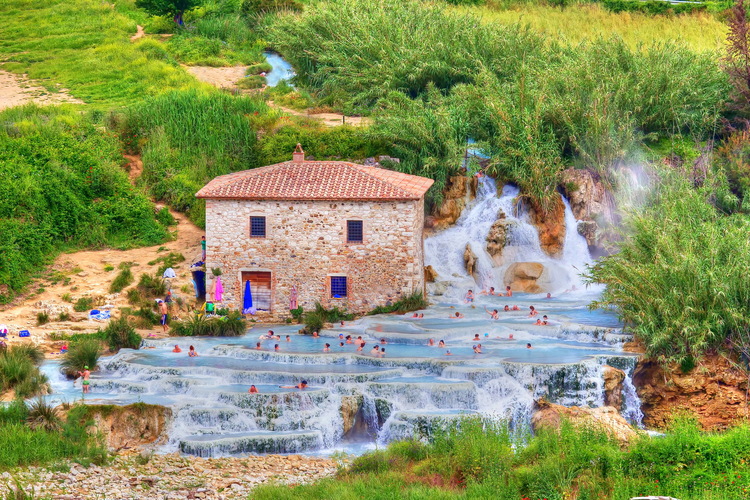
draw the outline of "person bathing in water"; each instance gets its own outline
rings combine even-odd
[[[442,348],[445,347],[445,343],[444,340],[441,339],[438,344],[438,347]]]
[[[545,326],[548,325],[548,319],[546,315],[544,315],[542,319],[537,319],[535,325]]]
[[[363,341],[357,348],[356,351],[358,352],[362,352],[365,345],[366,345]]]
[[[455,312],[455,314],[451,316],[450,317],[450,318],[455,319],[460,319],[464,318],[464,316],[463,314],[459,312]]]
[[[465,297],[465,303],[470,303],[474,301],[474,295],[473,290],[469,289]]]
[[[430,338],[429,340],[428,338],[428,346],[433,347],[431,346],[435,346],[435,344],[434,339]]]
[[[538,313],[538,312],[532,304],[529,308],[530,312],[528,317],[534,317],[539,314]]]
[[[513,293],[510,286],[506,286],[506,293],[503,295],[507,297],[512,297],[513,295]]]
[[[471,340],[476,341],[480,340],[480,336],[479,334],[475,334],[473,339]]]
[[[371,355],[378,355],[380,351],[380,349],[379,345],[375,345],[371,351],[370,352]]]
[[[330,352],[330,344],[328,343],[326,343],[324,347],[323,352]]]
[[[478,345],[474,345],[473,348],[474,353],[479,354],[481,354],[482,353],[481,348],[481,344],[476,344]]]
[[[180,345],[175,345],[173,350],[171,351],[174,353],[181,353],[182,351],[179,346]]]
[[[83,378],[82,385],[82,389],[83,393],[90,393],[90,372],[88,366],[84,366],[84,370],[78,372],[78,376]]]
[[[248,393],[252,394],[256,394],[259,393],[259,392],[255,385],[251,385],[249,389],[248,388]]]
[[[480,293],[480,295],[496,295],[495,289],[494,287],[490,287],[489,290],[482,290]]]
[[[490,311],[485,307],[485,311],[490,315],[491,319],[496,320],[500,319],[499,318],[499,313],[497,309]]]
[[[257,341],[255,349],[257,350],[261,350],[262,349],[261,344],[262,343],[258,342]]]
[[[189,348],[189,354],[188,352],[189,357],[197,357],[198,355],[196,351],[195,350],[194,346],[191,345]]]
[[[303,390],[307,388],[308,384],[307,380],[302,380],[299,384],[292,386],[279,386],[279,388],[290,389],[298,389]]]

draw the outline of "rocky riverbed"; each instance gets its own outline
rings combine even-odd
[[[0,474],[0,484],[13,483],[14,478],[29,491],[33,488],[34,498],[49,498],[60,500],[181,499],[197,499],[214,500],[245,499],[255,486],[266,483],[298,484],[312,482],[335,474],[339,464],[331,459],[305,457],[298,455],[281,456],[277,455],[206,459],[175,454],[161,455],[134,455],[116,456],[108,465],[84,467],[75,463],[68,463],[61,466],[21,468]],[[0,487],[1,493],[6,487]]]

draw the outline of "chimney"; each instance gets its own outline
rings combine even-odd
[[[292,158],[293,163],[300,163],[304,162],[305,158],[305,154],[302,148],[301,144],[298,143],[293,153],[293,160]]]

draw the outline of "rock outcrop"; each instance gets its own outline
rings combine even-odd
[[[472,250],[470,245],[471,244],[467,243],[465,249],[463,257],[467,273],[471,276],[474,276],[476,269],[476,265],[477,257]]]
[[[622,408],[623,402],[623,382],[626,375],[622,370],[606,365],[608,366],[604,366],[603,374],[604,384],[604,397],[605,405],[613,407],[619,410]]]
[[[486,239],[487,243],[486,249],[496,265],[501,265],[502,261],[502,253],[507,241],[508,233],[513,222],[507,219],[505,214],[501,212],[498,215],[498,219],[494,222],[490,229]]]
[[[435,270],[431,265],[429,265],[424,267],[424,278],[426,283],[433,283],[437,280],[438,276],[438,274]]]
[[[545,266],[540,263],[534,262],[516,262],[509,266],[504,276],[504,283],[510,286],[512,291],[516,292],[535,293],[546,292],[546,288],[550,283]]]
[[[363,395],[349,395],[347,396],[343,396],[341,402],[341,413],[343,425],[343,433],[346,434],[354,427],[363,403]]]
[[[101,432],[109,449],[115,451],[148,445],[161,444],[167,441],[167,429],[173,413],[170,408],[162,406],[137,403],[125,406],[109,405],[87,405],[87,418],[93,419],[96,431]]]
[[[674,412],[683,409],[695,414],[703,428],[707,430],[719,430],[724,429],[750,416],[750,407],[748,403],[748,374],[735,367],[725,357],[714,355],[704,359],[702,363],[687,374],[682,373],[678,365],[671,366],[666,370],[654,361],[642,361],[636,368],[633,375],[633,381],[641,400],[645,426],[652,428],[665,428]]]
[[[545,399],[536,402],[537,409],[532,418],[532,428],[536,431],[544,428],[559,429],[563,421],[567,420],[574,426],[579,426],[587,428],[595,427],[600,429],[616,439],[621,445],[626,446],[640,435],[620,414],[617,408],[607,406],[598,408],[576,407],[567,407],[547,402]]]
[[[565,195],[569,202],[575,218],[579,221],[578,232],[585,237],[591,249],[595,254],[601,252],[604,241],[612,236],[611,228],[617,222],[616,217],[614,199],[611,192],[606,189],[598,174],[589,170],[569,168],[563,172],[561,186]]]
[[[445,190],[443,192],[443,200],[442,204],[433,210],[433,214],[425,219],[425,227],[437,230],[443,229],[455,223],[458,219],[467,203],[476,196],[478,181],[475,177],[455,176],[448,179]]]
[[[565,207],[561,199],[557,199],[553,207],[549,210],[545,212],[538,207],[530,206],[529,213],[531,222],[538,230],[541,248],[544,252],[553,257],[557,257],[561,255],[563,249],[566,231],[565,218]]]

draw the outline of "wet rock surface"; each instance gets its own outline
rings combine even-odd
[[[618,409],[610,406],[606,406],[598,408],[578,407],[567,407],[541,400],[536,403],[537,409],[532,418],[532,426],[535,431],[544,428],[558,429],[564,420],[570,421],[573,426],[580,426],[589,428],[595,427],[611,435],[622,445],[626,445],[639,436],[638,431],[629,424],[620,414]]]
[[[475,177],[455,176],[448,179],[443,195],[443,203],[434,209],[432,215],[426,219],[426,227],[438,230],[444,229],[457,221],[467,203],[476,196],[478,182]]]
[[[553,207],[546,212],[537,207],[530,207],[529,213],[532,224],[537,228],[539,235],[540,246],[545,253],[552,257],[559,257],[562,253],[564,245],[566,232],[565,217],[565,207],[561,199],[558,199]]]
[[[537,262],[516,262],[507,268],[504,278],[504,282],[510,286],[513,291],[528,293],[539,293],[546,290],[546,285],[550,284],[545,270],[545,266]]]
[[[604,388],[604,400],[606,406],[611,406],[618,409],[621,409],[623,404],[623,385],[626,375],[622,370],[611,366],[605,366],[603,370]]]
[[[255,486],[266,483],[299,484],[312,482],[335,474],[338,466],[333,460],[296,455],[282,456],[276,455],[207,459],[170,454],[166,455],[140,455],[118,456],[109,465],[84,467],[76,463],[69,463],[50,468],[36,467],[22,468],[0,474],[0,482],[5,483],[15,478],[29,491],[33,488],[35,498],[48,498],[59,500],[179,499],[202,499],[213,500],[246,499]]]
[[[474,253],[469,243],[467,243],[465,249],[463,257],[467,273],[471,276],[475,275],[476,269],[477,257]]]

